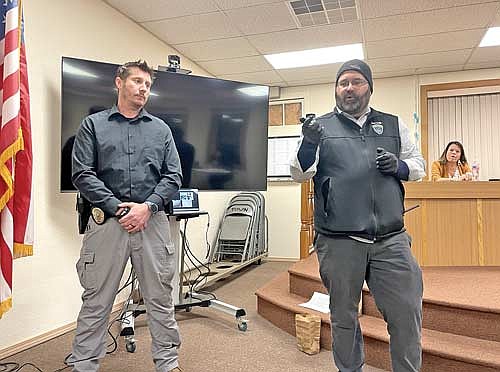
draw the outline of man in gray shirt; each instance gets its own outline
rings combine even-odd
[[[118,68],[115,79],[118,96],[117,104],[109,109],[89,116],[84,119],[75,139],[72,158],[72,182],[82,195],[92,206],[92,217],[88,223],[84,238],[77,270],[84,292],[82,296],[83,303],[78,319],[72,353],[66,362],[73,367],[73,371],[88,372],[99,371],[99,361],[106,353],[106,334],[108,318],[129,256],[140,284],[141,292],[147,309],[150,332],[152,336],[152,352],[157,372],[179,372],[177,349],[180,345],[180,336],[174,316],[173,289],[172,281],[176,265],[168,218],[164,212],[165,206],[180,187],[182,175],[180,162],[170,129],[163,121],[148,113],[144,108],[149,96],[153,78],[153,70],[143,61],[127,62]]]
[[[408,129],[397,116],[375,110],[369,106],[373,85],[371,69],[364,61],[352,60],[343,64],[337,73],[335,89],[336,105],[335,110],[316,119],[307,118],[302,126],[303,138],[291,166],[292,177],[298,182],[314,178],[314,207],[315,249],[317,253],[322,281],[329,291],[334,361],[341,372],[361,372],[364,361],[363,338],[358,318],[358,306],[363,283],[365,279],[388,326],[393,372],[418,372],[421,366],[422,275],[419,267],[411,252],[410,245],[411,239],[404,229],[404,189],[401,181],[416,180],[425,176],[424,160],[411,140]]]

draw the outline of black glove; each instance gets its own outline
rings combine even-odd
[[[302,124],[302,131],[304,138],[304,140],[310,143],[315,145],[319,144],[324,128],[315,120],[315,114],[307,114],[305,118],[301,118],[300,121]]]
[[[385,150],[384,148],[378,147],[377,152],[376,163],[377,167],[381,173],[389,175],[396,175],[398,172],[399,161],[395,154],[392,153]]]

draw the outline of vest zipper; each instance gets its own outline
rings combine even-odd
[[[375,193],[373,185],[373,183],[370,183],[371,196],[372,202],[372,212],[375,225],[374,228],[375,229],[374,236],[374,241],[376,238],[378,229],[378,225],[377,218],[375,210]],[[367,155],[365,150],[365,154],[367,158],[368,166],[369,170],[372,166],[372,162],[370,161],[370,157],[368,153]],[[363,132],[363,128],[360,128],[361,141],[366,142],[366,140]]]

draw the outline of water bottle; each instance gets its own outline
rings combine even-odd
[[[475,161],[473,161],[472,164],[472,176],[474,181],[478,181],[479,179],[479,162]]]

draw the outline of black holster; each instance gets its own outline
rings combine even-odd
[[[79,192],[77,195],[76,205],[76,209],[78,213],[78,224],[79,234],[84,234],[91,214],[91,206],[90,202],[85,199]]]

